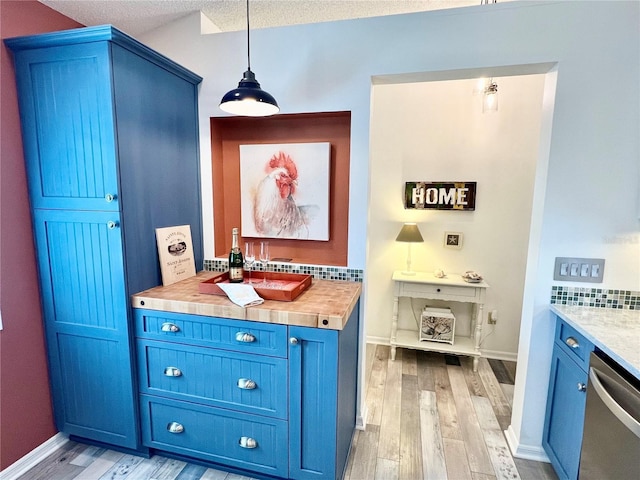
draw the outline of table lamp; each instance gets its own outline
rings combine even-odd
[[[402,272],[403,275],[415,275],[415,272],[412,272],[411,267],[411,243],[419,243],[424,241],[416,223],[405,223],[402,228],[395,241],[402,242],[408,242],[407,266],[407,270]]]

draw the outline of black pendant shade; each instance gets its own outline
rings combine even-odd
[[[279,112],[279,107],[274,97],[262,89],[250,67],[250,34],[249,11],[249,0],[246,1],[247,18],[247,53],[248,67],[239,83],[237,88],[226,93],[223,97],[219,105],[222,110],[229,113],[237,115],[257,117],[269,116]]]
[[[243,77],[240,81],[237,88],[226,93],[221,100],[220,107],[223,111],[237,115],[261,117],[272,115],[278,113],[279,107],[274,97],[267,92],[261,89],[260,85],[252,71],[249,69],[243,73]]]

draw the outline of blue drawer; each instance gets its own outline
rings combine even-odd
[[[143,442],[146,446],[220,463],[227,465],[280,477],[288,478],[288,425],[286,421],[271,418],[239,413],[205,406],[141,395],[141,410]]]
[[[136,334],[138,337],[225,349],[229,350],[282,357],[287,358],[287,326],[272,324],[187,314],[183,314],[141,309],[135,309]]]
[[[575,361],[576,361],[582,370],[588,372],[590,352],[594,350],[594,345],[574,328],[558,317],[557,318],[555,340],[556,344]]]
[[[141,392],[246,412],[287,419],[287,360],[268,356],[237,353],[223,350],[148,340],[138,340],[139,383]]]

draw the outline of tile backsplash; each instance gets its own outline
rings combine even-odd
[[[269,262],[268,271],[272,271],[285,273],[306,274],[318,279],[363,282],[363,270],[344,267],[340,267],[285,263]],[[204,260],[204,270],[224,272],[228,270],[228,261],[225,259],[214,259],[212,260]],[[253,271],[265,271],[260,263],[256,263],[252,268]]]
[[[551,294],[551,304],[582,306],[619,309],[640,310],[640,292],[627,290],[575,287],[557,286],[553,286]]]

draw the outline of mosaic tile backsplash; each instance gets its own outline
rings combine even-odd
[[[278,263],[270,262],[268,265],[268,271],[272,271],[284,273],[303,274],[310,275],[314,278],[326,280],[335,280],[361,282],[363,281],[363,270],[344,267],[336,267],[312,265],[288,263]],[[211,260],[204,260],[204,270],[213,271],[224,272],[228,270],[228,261],[225,259],[215,259]],[[264,271],[263,265],[256,263],[252,268],[253,271]]]
[[[640,310],[640,292],[636,291],[620,290],[613,290],[593,288],[553,286],[551,294],[551,304],[581,306],[619,309]]]

